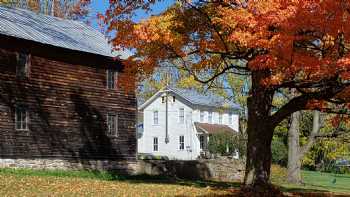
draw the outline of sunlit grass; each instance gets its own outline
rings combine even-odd
[[[350,175],[343,174],[343,175],[339,174],[327,173],[311,171],[302,171],[302,176],[304,184],[298,185],[288,184],[286,181],[287,174],[286,169],[276,166],[272,166],[272,182],[283,187],[287,191],[303,191],[307,192],[314,191],[318,191],[340,193],[350,194]]]

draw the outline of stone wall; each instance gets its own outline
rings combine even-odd
[[[139,174],[158,175],[163,175],[181,178],[188,179],[199,179],[221,181],[242,181],[244,174],[244,164],[242,161],[233,159],[219,158],[221,159],[209,160],[186,161],[162,160],[143,160],[139,161],[138,168],[137,170]]]
[[[138,166],[137,162],[123,161],[99,160],[73,160],[51,159],[0,159],[0,168],[22,168],[39,169],[54,170],[52,169],[67,170],[90,170],[109,171],[113,170],[118,172],[122,174],[136,174],[137,172]]]
[[[161,175],[180,178],[184,179],[201,180],[228,181],[242,181],[244,173],[244,163],[239,160],[222,158],[213,160],[208,159],[204,160],[189,161],[163,160],[141,160],[133,162],[129,161],[96,160],[74,160],[52,159],[6,159],[0,158],[0,168],[21,168],[40,169],[51,170],[55,169],[64,170],[88,170],[111,171],[115,171],[121,174],[135,175],[138,174]]]

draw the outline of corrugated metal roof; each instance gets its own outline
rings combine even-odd
[[[168,87],[168,89],[183,97],[190,102],[195,105],[200,105],[212,107],[226,107],[234,109],[241,109],[240,105],[237,104],[226,100],[224,98],[214,94],[209,93],[205,94],[202,94],[197,91],[193,89],[185,89],[170,87]]]
[[[148,100],[144,101],[140,98],[138,98],[138,102],[139,108],[141,111],[143,109],[151,103],[157,98],[165,91],[169,91],[172,92],[186,100],[193,105],[197,105],[216,108],[228,108],[236,110],[240,110],[242,109],[240,105],[227,100],[224,98],[217,95],[211,93],[203,94],[193,89],[185,89],[173,87],[167,87],[163,89],[162,89],[150,98]]]
[[[23,9],[15,8],[11,8],[0,6],[0,34],[6,35],[50,45],[80,51],[106,56],[113,57],[110,46],[105,36],[96,30],[84,23],[77,21],[61,19],[56,17],[39,14]]]

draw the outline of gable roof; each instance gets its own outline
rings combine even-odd
[[[56,17],[38,14],[28,10],[16,8],[11,8],[0,6],[0,34],[41,43],[58,47],[79,51],[105,56],[109,57],[113,57],[111,48],[105,36],[96,30],[86,24],[77,21],[61,19]]]
[[[148,106],[151,103],[163,93],[166,91],[171,92],[184,99],[193,105],[206,106],[204,107],[220,108],[222,107],[231,109],[240,110],[241,109],[240,105],[237,104],[232,102],[229,102],[222,97],[219,96],[214,94],[209,93],[205,94],[202,94],[197,91],[193,89],[184,89],[172,87],[165,87],[159,91],[149,99],[139,106],[139,110],[141,110]]]
[[[238,132],[236,131],[230,127],[226,125],[212,124],[207,123],[203,123],[195,122],[194,124],[196,128],[197,132],[202,133],[208,134],[225,133],[232,133],[234,134]]]

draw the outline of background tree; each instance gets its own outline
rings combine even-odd
[[[88,13],[88,7],[90,3],[90,0],[0,0],[0,4],[12,7],[17,7],[31,10],[36,12],[63,18],[78,20],[84,19]]]
[[[115,32],[111,43],[117,48],[127,48],[136,52],[125,63],[125,75],[120,77],[123,81],[140,80],[143,76],[137,75],[141,69],[145,73],[152,73],[154,68],[166,62],[175,65],[184,70],[196,80],[208,85],[219,77],[225,75],[246,75],[250,77],[251,87],[247,100],[248,116],[247,132],[248,136],[246,169],[244,181],[247,189],[252,189],[258,192],[271,188],[269,183],[271,159],[271,143],[275,127],[282,121],[295,112],[308,109],[317,109],[321,111],[337,113],[347,113],[346,109],[349,92],[349,58],[348,47],[350,33],[349,20],[350,2],[343,0],[336,1],[332,0],[317,1],[313,0],[297,0],[289,1],[279,0],[245,1],[230,0],[220,1],[193,1],[179,0],[174,6],[157,16],[153,16],[141,22],[134,22],[133,18],[140,9],[149,11],[152,5],[160,1],[140,1],[120,0],[110,2],[110,8],[106,13],[105,20],[110,32]],[[283,89],[291,89],[297,93],[286,104],[279,108],[273,108],[273,98]],[[236,60],[246,62],[243,66],[235,64]],[[124,86],[132,88],[129,83]]]

